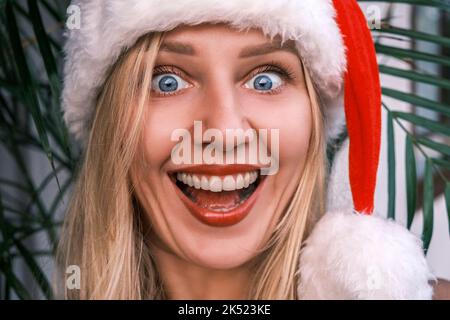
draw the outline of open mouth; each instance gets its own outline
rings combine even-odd
[[[205,173],[185,171],[173,172],[169,174],[178,189],[178,194],[192,214],[202,222],[212,226],[229,226],[237,223],[243,219],[247,215],[254,204],[258,193],[265,176],[261,176],[259,171],[254,168],[247,168],[247,170],[223,175],[217,174],[213,175]]]

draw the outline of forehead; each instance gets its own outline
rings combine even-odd
[[[280,36],[275,36],[272,40],[259,29],[253,28],[240,31],[225,23],[219,23],[215,24],[207,23],[193,26],[180,26],[173,30],[165,33],[160,50],[180,54],[194,56],[200,54],[203,48],[209,44],[219,49],[225,46],[228,48],[235,48],[240,51],[239,57],[243,58],[266,54],[278,51],[287,51],[299,55],[294,40],[288,40],[282,43]]]

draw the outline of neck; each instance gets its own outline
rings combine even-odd
[[[248,290],[250,283],[251,273],[250,268],[246,265],[230,269],[222,270],[201,267],[183,259],[170,252],[164,250],[154,245],[152,248],[152,254],[154,258],[161,278],[164,286],[166,297],[171,300],[191,300],[195,299],[204,300],[224,300],[229,299],[238,300],[247,299]]]

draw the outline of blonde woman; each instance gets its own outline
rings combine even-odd
[[[70,265],[80,266],[82,287],[78,290],[63,289],[66,298],[99,299],[351,299],[377,298],[400,299],[430,299],[433,291],[427,280],[433,279],[422,253],[420,241],[400,226],[372,215],[380,131],[380,95],[378,74],[373,46],[364,18],[355,1],[303,0],[294,1],[188,0],[175,2],[138,0],[72,1],[81,11],[81,28],[69,31],[66,47],[65,83],[63,101],[67,125],[85,152],[62,233],[58,259],[61,272]],[[342,179],[347,175],[334,167],[329,178],[325,152],[327,143],[333,143],[344,127],[344,114],[350,139],[349,181]],[[256,150],[256,160],[248,156],[238,161],[239,150],[248,155]],[[252,133],[241,139],[226,135],[230,133]]]

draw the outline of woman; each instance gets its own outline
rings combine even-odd
[[[79,265],[81,272],[81,290],[64,290],[68,298],[97,299],[211,299],[405,298],[430,299],[433,291],[427,281],[433,278],[424,259],[418,239],[395,223],[371,216],[379,149],[380,123],[380,90],[374,49],[362,14],[354,1],[303,0],[295,1],[179,1],[175,4],[145,0],[92,2],[79,0],[73,3],[80,6],[82,18],[81,29],[70,31],[66,49],[67,56],[63,102],[67,124],[84,149],[84,157],[64,227],[58,256],[62,272],[69,265]],[[350,200],[336,192],[336,168],[327,184],[326,143],[333,143],[344,125],[343,96],[350,142]],[[251,161],[251,152],[256,150],[256,161]],[[239,149],[246,156],[238,161]]]

